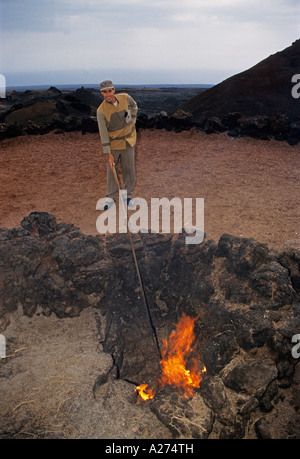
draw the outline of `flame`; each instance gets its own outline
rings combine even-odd
[[[177,387],[182,390],[187,397],[190,397],[194,395],[193,388],[199,388],[202,378],[201,373],[206,371],[205,366],[202,371],[198,371],[198,363],[196,359],[193,359],[190,370],[186,368],[188,359],[192,351],[192,345],[195,339],[194,326],[197,317],[193,319],[184,314],[183,315],[179,322],[176,326],[176,330],[172,332],[169,338],[169,341],[163,339],[163,347],[161,364],[162,366],[162,374],[159,382],[163,388],[167,385],[171,385]]]
[[[154,391],[150,388],[146,391],[148,384],[142,384],[138,386],[137,386],[135,390],[135,391],[139,393],[140,397],[145,401],[151,399],[153,399],[155,395]]]
[[[192,346],[195,340],[194,327],[197,317],[193,319],[183,314],[174,331],[170,335],[169,340],[163,340],[162,361],[161,359],[162,374],[158,382],[161,387],[168,385],[176,387],[183,392],[185,396],[190,398],[194,396],[194,388],[199,388],[202,377],[202,373],[206,373],[206,367],[198,371],[198,361],[194,358],[187,369],[189,359],[193,349]],[[148,385],[144,384],[136,389],[144,401],[154,397],[154,393],[151,389],[144,392]]]

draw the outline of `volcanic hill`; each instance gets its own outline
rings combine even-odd
[[[245,116],[249,116],[266,115],[270,116],[282,114],[287,117],[292,121],[300,120],[299,109],[300,109],[299,100],[292,97],[291,91],[293,86],[292,77],[299,72],[300,66],[300,38],[289,47],[275,54],[270,56],[251,68],[241,73],[235,75],[215,86],[196,96],[182,105],[180,109],[191,114],[194,121],[198,122],[208,117],[215,116],[221,117],[231,113],[237,112]]]

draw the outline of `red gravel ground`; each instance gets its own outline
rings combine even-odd
[[[204,198],[205,208],[205,231],[207,238],[217,240],[224,233],[245,237],[252,237],[271,246],[282,246],[287,240],[300,238],[300,186],[300,144],[292,147],[285,142],[265,141],[249,138],[231,138],[226,133],[209,135],[194,130],[178,133],[155,130],[143,130],[138,132],[138,141],[136,149],[136,161],[137,183],[134,196],[145,198],[149,204],[152,197]],[[0,227],[18,227],[24,216],[35,210],[48,212],[55,215],[57,220],[74,224],[87,234],[97,235],[96,222],[100,212],[96,210],[96,202],[105,195],[106,171],[105,158],[102,153],[98,133],[82,135],[78,132],[56,134],[52,132],[43,136],[27,136],[1,141],[0,164],[1,183],[0,198]]]

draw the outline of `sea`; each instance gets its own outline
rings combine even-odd
[[[20,92],[24,92],[28,90],[34,90],[41,91],[49,89],[50,86],[54,87],[63,92],[66,91],[74,91],[83,87],[90,89],[99,89],[99,83],[91,84],[86,84],[72,84],[36,85],[12,86],[7,86],[6,91],[7,93],[13,90]],[[215,85],[210,84],[167,84],[164,83],[160,84],[138,84],[134,85],[122,84],[115,84],[116,89],[120,88],[137,89],[174,89],[203,88],[207,89]]]

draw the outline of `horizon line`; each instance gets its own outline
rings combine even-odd
[[[78,88],[99,89],[101,83],[64,83],[60,84],[58,83],[54,84],[50,83],[41,83],[39,84],[7,85],[6,88],[7,91],[16,90],[16,88],[28,89],[41,88],[57,88],[55,89],[64,88]],[[159,88],[163,88],[174,87],[172,88],[181,87],[203,87],[207,88],[215,86],[215,84],[201,83],[147,83],[127,84],[123,84],[115,84],[116,89],[129,88]]]

